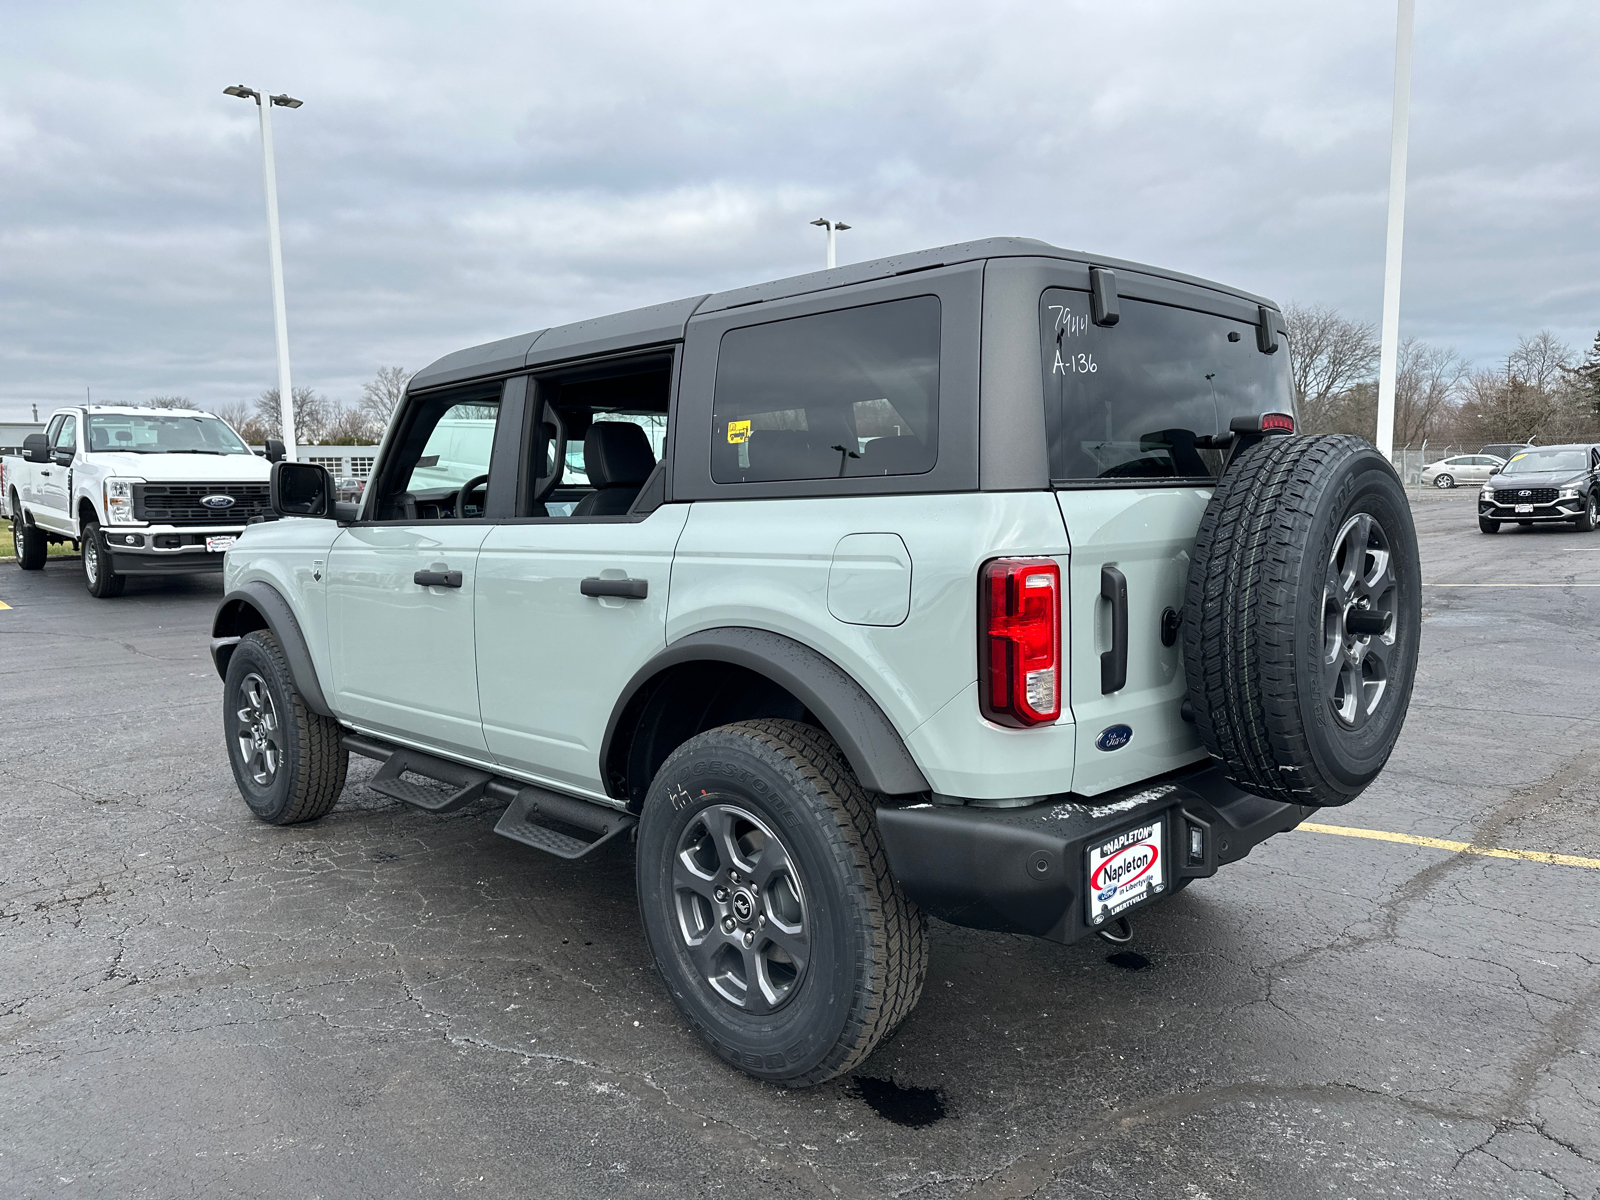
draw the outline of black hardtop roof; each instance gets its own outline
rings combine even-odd
[[[1205,279],[1149,265],[1057,247],[1032,238],[997,237],[932,248],[770,281],[543,329],[454,352],[421,369],[410,383],[413,388],[429,387],[632,347],[680,340],[691,316],[867,283],[917,271],[994,258],[1050,258],[1146,275],[1187,284],[1277,310],[1277,305],[1266,298]]]

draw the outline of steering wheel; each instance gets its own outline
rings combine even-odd
[[[456,514],[458,518],[466,518],[467,499],[473,491],[486,484],[489,477],[487,474],[481,474],[468,480],[457,493],[456,502]],[[478,516],[484,515],[481,507]]]

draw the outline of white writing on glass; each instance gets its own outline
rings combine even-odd
[[[1059,349],[1057,349],[1051,374],[1081,373],[1085,374],[1097,372],[1098,366],[1091,353],[1068,354],[1064,359]]]
[[[1075,336],[1087,333],[1090,323],[1087,315],[1075,315],[1064,305],[1050,305],[1049,308],[1057,313],[1055,328],[1059,335],[1066,335]]]

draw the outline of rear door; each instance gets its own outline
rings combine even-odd
[[[480,760],[487,757],[479,707],[474,614],[479,549],[490,530],[482,489],[464,498],[464,485],[490,473],[491,448],[501,422],[501,384],[412,399],[380,470],[362,520],[342,532],[329,553],[327,593],[328,630],[335,708],[349,722],[387,737]]]

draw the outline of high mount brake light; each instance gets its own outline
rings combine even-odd
[[[1295,428],[1294,418],[1288,414],[1278,413],[1262,414],[1260,426],[1262,433],[1277,432],[1293,433]]]
[[[1059,565],[1049,558],[1001,558],[985,563],[980,577],[980,701],[983,715],[996,723],[1024,728],[1055,721],[1061,713],[1061,586]]]

